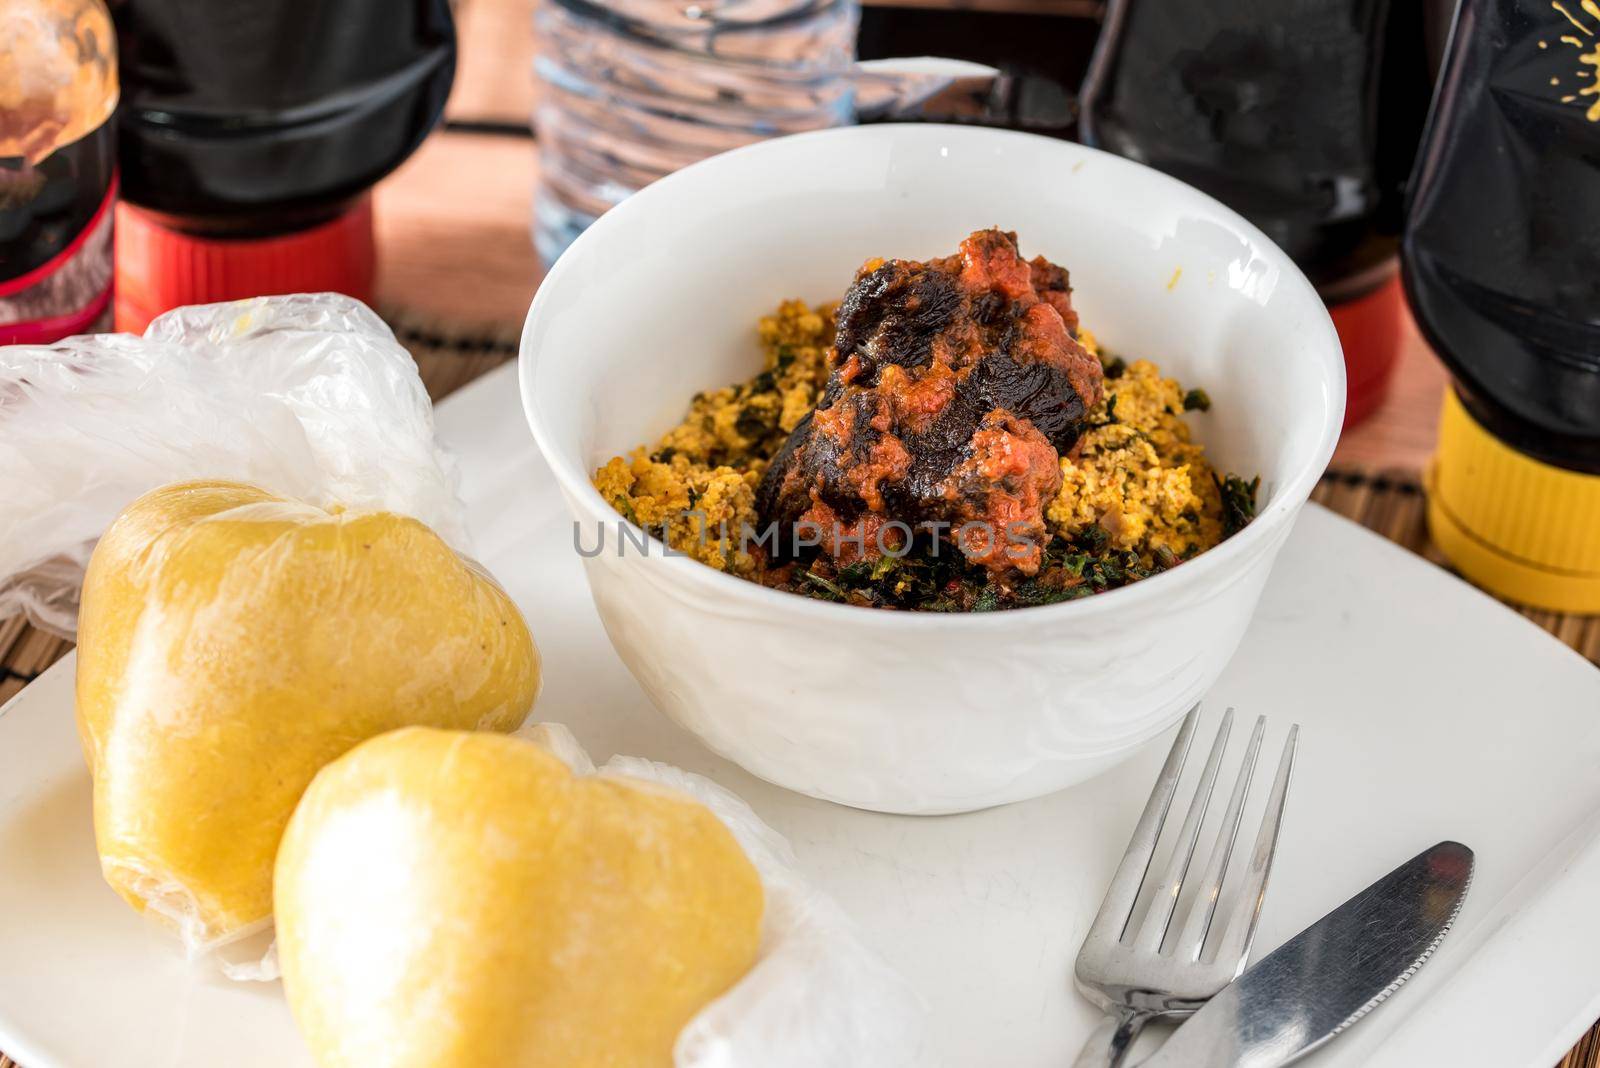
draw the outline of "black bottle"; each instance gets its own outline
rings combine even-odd
[[[453,78],[456,40],[448,0],[343,0],[323,5],[296,0],[121,0],[113,5],[122,58],[122,99],[119,149],[124,207],[118,218],[118,327],[133,330],[169,306],[271,293],[335,288],[370,301],[375,263],[368,189],[414,151],[439,118]]]
[[[1113,0],[1082,93],[1081,135],[1084,142],[1154,166],[1215,196],[1251,220],[1294,259],[1328,302],[1345,347],[1349,385],[1347,426],[1375,408],[1386,390],[1400,341],[1402,304],[1395,272],[1404,182],[1412,164],[1431,89],[1424,38],[1426,5],[1419,0]]]
[[[1442,415],[1438,453],[1430,473],[1429,517],[1434,540],[1470,578],[1512,599],[1566,611],[1600,612],[1600,83],[1600,19],[1589,4],[1544,0],[1462,0],[1413,183],[1403,250],[1405,287],[1418,323],[1455,378]]]
[[[49,344],[67,336],[110,328],[112,291],[112,222],[117,190],[114,116],[118,92],[117,61],[110,17],[102,0],[6,0],[0,10],[0,205],[0,344]]]

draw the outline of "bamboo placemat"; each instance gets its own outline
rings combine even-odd
[[[1422,488],[1415,472],[1376,472],[1343,470],[1329,472],[1315,489],[1312,499],[1440,565],[1444,562],[1428,541]],[[400,315],[390,315],[398,337],[415,357],[423,380],[436,400],[515,356],[517,340],[516,330],[466,332]],[[68,642],[26,625],[19,617],[0,622],[0,705],[6,701],[72,648]],[[1520,608],[1521,613],[1600,666],[1600,617],[1580,617]],[[1598,1022],[1561,1061],[1557,1068],[1600,1068],[1600,1026]],[[22,1068],[1,1052],[0,1068]]]

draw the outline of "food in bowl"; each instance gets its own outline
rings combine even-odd
[[[874,124],[781,138],[715,157],[644,188],[589,228],[540,283],[521,341],[520,391],[531,431],[570,512],[573,539],[605,634],[654,707],[721,755],[781,787],[871,810],[924,814],[966,811],[1042,795],[1102,773],[1179,719],[1217,680],[1245,633],[1276,561],[1337,441],[1344,393],[1343,362],[1324,304],[1290,258],[1235,212],[1163,173],[1068,142],[1000,130],[916,124]],[[840,297],[860,263],[887,252],[924,259],[951,251],[967,231],[940,233],[941,219],[1001,220],[1023,235],[1023,248],[1074,268],[1072,301],[1084,323],[1132,356],[1156,356],[1167,375],[1208,390],[1212,413],[1186,415],[1216,466],[1261,477],[1261,508],[1241,531],[1179,566],[1108,594],[1014,612],[881,611],[841,606],[738,579],[644,540],[594,485],[595,468],[673,425],[694,388],[741,381],[761,370],[746,321],[784,296]]]
[[[1179,565],[1238,531],[1253,518],[1258,480],[1219,476],[1192,435],[1184,413],[1211,407],[1203,390],[1185,390],[1149,360],[1127,361],[1104,354],[1073,308],[1068,272],[1042,257],[1023,259],[1014,234],[992,229],[970,234],[953,256],[927,261],[869,259],[838,305],[787,301],[758,325],[766,366],[754,379],[695,395],[686,418],[650,448],[613,458],[595,472],[594,485],[622,516],[703,564],[773,588],[860,606],[943,612],[980,611],[1062,602],[1112,589]]]

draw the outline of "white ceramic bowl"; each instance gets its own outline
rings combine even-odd
[[[1323,304],[1291,261],[1239,215],[1190,187],[1143,166],[1070,143],[973,127],[876,125],[778,139],[713,158],[656,183],[606,214],[563,255],[538,290],[521,339],[520,389],[532,430],[590,547],[605,524],[606,551],[584,562],[599,614],[621,658],[661,711],[755,774],[799,792],[864,808],[913,814],[971,810],[1051,792],[1101,772],[1172,723],[1214,682],[1240,641],[1274,560],[1338,439],[1345,389],[1341,348]],[[1017,231],[1024,256],[1042,254],[1068,268],[1082,322],[1116,353],[1155,358],[1167,372],[1210,393],[1212,410],[1189,418],[1220,469],[1262,477],[1260,514],[1242,533],[1168,573],[1078,602],[973,615],[899,613],[832,604],[762,588],[684,558],[617,550],[617,517],[589,482],[595,467],[674,426],[696,391],[744,379],[761,368],[753,323],[785,297],[837,300],[866,258],[947,256],[970,231],[992,225]]]

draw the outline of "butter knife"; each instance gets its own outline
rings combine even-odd
[[[1454,922],[1471,880],[1475,856],[1466,846],[1448,841],[1439,843],[1389,873],[1252,966],[1181,1025],[1161,1049],[1139,1068],[1275,1068],[1300,1058],[1354,1024],[1395,991],[1426,962]]]

